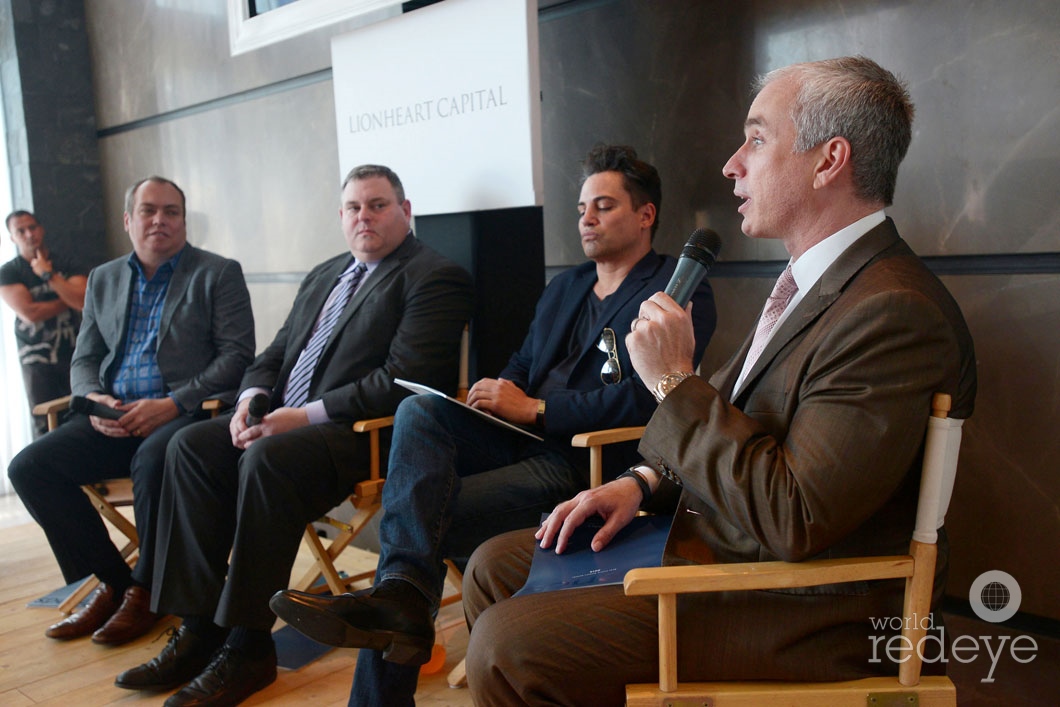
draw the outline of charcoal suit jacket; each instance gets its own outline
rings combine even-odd
[[[470,276],[462,269],[416,239],[410,232],[402,244],[379,263],[360,285],[337,322],[315,368],[307,400],[321,399],[332,422],[344,422],[393,414],[399,402],[410,392],[394,383],[395,378],[408,379],[454,393],[457,383],[460,334],[472,311],[473,293]],[[287,319],[269,346],[259,355],[245,373],[240,390],[261,386],[272,390],[272,408],[280,407],[288,378],[339,275],[348,267],[352,255],[347,252],[318,265],[303,280]]]
[[[219,397],[231,402],[241,376],[254,354],[254,322],[249,295],[239,262],[197,248],[188,244],[182,251],[167,289],[158,333],[157,360],[166,389],[185,411],[194,411],[207,398]],[[110,394],[129,324],[129,303],[134,274],[127,255],[95,267],[89,274],[82,322],[71,366],[71,389],[76,396],[98,391]]]

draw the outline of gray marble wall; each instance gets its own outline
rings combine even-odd
[[[1060,399],[1058,374],[1060,273],[1027,273],[1026,262],[1056,263],[1060,209],[1055,194],[1060,175],[1058,155],[1060,6],[1052,0],[785,0],[736,3],[708,0],[541,0],[540,22],[547,265],[558,268],[581,261],[575,230],[578,160],[595,141],[628,142],[661,168],[665,192],[658,249],[675,253],[694,226],[709,225],[725,238],[724,260],[772,263],[786,257],[778,246],[741,237],[730,186],[719,170],[739,143],[752,74],[792,62],[850,53],[868,54],[907,79],[918,110],[913,143],[901,172],[893,215],[908,241],[921,255],[955,257],[945,281],[959,299],[976,338],[981,386],[976,416],[970,420],[949,524],[953,549],[950,594],[964,598],[971,581],[983,571],[1004,568],[1021,582],[1024,612],[1060,619],[1056,590],[1060,576],[1060,478],[1050,470],[1060,446],[1051,428]],[[153,171],[172,177],[188,190],[190,237],[199,244],[240,258],[249,274],[262,346],[281,324],[300,272],[343,247],[336,212],[339,173],[331,92],[329,38],[335,30],[321,31],[234,58],[228,57],[225,4],[216,0],[86,0],[87,29],[92,53],[109,248],[119,252],[127,247],[120,225],[120,195],[126,183]],[[721,324],[703,368],[712,369],[725,360],[749,329],[772,283],[762,272],[753,277],[715,277]],[[385,67],[368,67],[368,90],[386,90]],[[984,254],[1001,263],[990,275],[972,267]],[[1005,258],[1012,255],[1028,256],[1015,265]]]

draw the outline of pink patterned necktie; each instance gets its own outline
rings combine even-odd
[[[744,370],[750,370],[765,347],[771,331],[798,289],[789,264],[781,274],[768,298],[765,308],[759,321],[756,330],[748,356],[748,360]]]

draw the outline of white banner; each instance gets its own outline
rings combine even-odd
[[[332,60],[341,176],[357,164],[378,163],[391,167],[402,179],[415,213],[423,215],[538,205],[543,201],[540,136],[540,99],[536,0],[448,0],[332,39]]]

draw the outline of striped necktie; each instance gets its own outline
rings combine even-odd
[[[298,359],[289,377],[283,403],[287,407],[300,407],[306,404],[311,380],[324,348],[333,329],[361,280],[366,270],[364,263],[359,263],[353,270],[343,274],[334,288],[323,308],[314,331]]]
[[[798,290],[789,264],[782,273],[768,299],[762,315],[759,321],[747,358],[744,370],[749,370],[765,348],[772,330],[792,298]]]

